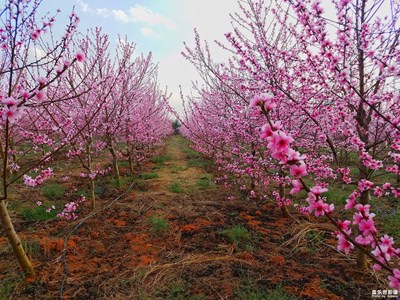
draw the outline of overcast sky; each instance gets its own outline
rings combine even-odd
[[[154,61],[159,63],[159,80],[162,87],[168,86],[168,90],[173,93],[172,100],[173,106],[180,108],[179,85],[182,85],[185,94],[190,93],[191,81],[198,78],[195,69],[179,54],[184,50],[183,41],[193,46],[194,40],[193,28],[197,28],[202,38],[207,40],[211,44],[215,40],[224,41],[224,33],[231,31],[229,13],[236,12],[238,6],[236,0],[104,0],[73,0],[65,1],[43,0],[42,10],[53,12],[58,8],[62,10],[62,14],[56,24],[62,29],[66,22],[66,18],[75,4],[75,10],[80,19],[79,30],[85,33],[87,28],[96,27],[102,27],[104,33],[109,35],[111,41],[115,41],[118,35],[125,36],[137,45],[138,52],[147,53],[151,51],[154,57]]]

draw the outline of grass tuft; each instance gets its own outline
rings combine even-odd
[[[169,191],[173,193],[183,193],[184,191],[182,187],[181,187],[179,183],[174,182],[172,183],[171,183],[169,187]]]
[[[169,227],[168,221],[163,217],[161,216],[150,216],[148,220],[148,222],[151,226],[152,231],[156,233],[162,233],[167,231]]]
[[[159,175],[157,173],[153,172],[154,173],[144,173],[140,175],[140,179],[141,178],[145,180],[153,179],[158,178],[159,178]]]
[[[46,212],[46,208],[42,206],[37,206],[33,208],[22,208],[20,212],[22,218],[28,221],[44,221],[54,219],[56,218],[57,213],[55,210],[49,211],[51,212]]]
[[[242,244],[246,244],[250,241],[251,237],[251,235],[248,229],[243,226],[239,225],[235,225],[230,228],[225,230],[222,232],[233,244],[237,245]]]
[[[52,184],[48,184],[42,187],[42,194],[46,197],[51,200],[59,200],[63,198],[66,191],[66,189],[61,185],[57,183],[50,183]]]

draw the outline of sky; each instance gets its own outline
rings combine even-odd
[[[55,12],[58,8],[62,11],[55,25],[62,30],[67,22],[67,18],[75,5],[75,12],[80,18],[78,30],[85,33],[88,28],[102,27],[103,32],[110,36],[110,41],[116,41],[119,34],[123,37],[127,36],[128,40],[135,43],[138,53],[145,53],[152,52],[154,61],[159,64],[159,82],[162,89],[168,86],[168,91],[172,93],[171,104],[181,112],[181,102],[179,94],[179,85],[181,85],[185,95],[190,94],[192,80],[198,80],[199,78],[193,66],[182,57],[181,53],[184,49],[183,41],[190,45],[194,45],[194,27],[198,30],[202,39],[209,42],[213,53],[219,57],[223,57],[223,51],[216,46],[212,46],[214,40],[224,41],[226,32],[232,31],[229,14],[238,11],[238,3],[234,0],[112,0],[69,0],[65,1],[43,0],[41,9],[46,12]]]

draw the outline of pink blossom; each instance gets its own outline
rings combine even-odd
[[[366,220],[364,219],[360,221],[359,226],[360,231],[362,231],[364,235],[368,235],[369,233],[376,234],[377,232],[376,228],[375,228],[373,219],[369,218],[371,219]]]
[[[349,254],[350,250],[354,248],[354,245],[346,239],[346,238],[343,234],[339,234],[338,237],[338,244],[337,249],[346,253],[347,254]]]
[[[294,194],[300,192],[303,187],[300,181],[296,180],[292,180],[292,183],[293,187],[290,192],[290,194]]]
[[[7,120],[11,123],[15,123],[22,115],[23,113],[23,109],[22,107],[18,107],[15,105],[12,106],[3,108],[3,115],[2,113],[3,120]]]
[[[289,148],[289,150],[287,154],[286,163],[291,164],[293,164],[304,160],[305,158],[306,160],[306,155],[302,155],[297,151],[291,148]]]
[[[318,200],[313,206],[313,207],[315,210],[315,216],[317,217],[326,215],[325,214],[325,212],[328,208],[328,204],[324,203],[322,200]]]
[[[47,82],[47,78],[43,77],[39,77],[37,80],[40,86],[44,86]]]
[[[17,102],[14,98],[10,97],[3,99],[2,102],[4,104],[10,106],[16,105],[17,103]]]
[[[76,54],[76,56],[75,56],[77,61],[79,62],[83,62],[85,59],[85,55],[82,51],[78,51]]]
[[[35,96],[38,101],[43,101],[45,97],[45,95],[43,91],[38,91]]]
[[[348,225],[349,226],[351,222],[349,220],[341,221],[339,220],[337,223],[339,228],[345,231],[349,230],[349,229]]]
[[[262,126],[261,131],[262,132],[260,136],[262,139],[266,139],[272,136],[273,135],[273,131],[270,126],[269,124],[266,124]]]
[[[310,190],[314,195],[319,196],[323,193],[327,192],[329,190],[326,188],[322,188],[322,187],[318,185],[314,187]]]
[[[393,272],[392,276],[389,276],[389,287],[398,289],[399,291],[400,287],[400,271],[398,269],[394,269]]]
[[[269,149],[274,152],[279,152],[288,153],[289,149],[289,145],[293,140],[293,138],[282,131],[274,131],[270,141],[268,145]]]
[[[370,235],[365,236],[361,235],[358,235],[355,239],[356,242],[361,245],[366,246],[370,244],[374,241],[373,237]]]
[[[308,174],[307,172],[307,168],[304,162],[301,162],[300,165],[291,165],[290,168],[290,173],[291,175],[296,177],[299,178]]]

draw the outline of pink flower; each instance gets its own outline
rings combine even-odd
[[[290,166],[290,173],[291,175],[296,177],[299,178],[308,174],[307,172],[307,168],[304,162],[301,162],[300,165],[294,165]]]
[[[2,103],[9,106],[12,106],[17,104],[17,102],[14,98],[10,97],[8,98],[6,98],[2,100]]]
[[[254,107],[260,105],[264,105],[265,109],[270,110],[274,109],[276,106],[276,105],[273,101],[273,97],[272,97],[269,95],[264,93],[264,94],[254,96],[250,101],[250,107]]]
[[[392,246],[394,242],[393,238],[387,235],[384,235],[384,236],[380,238],[380,242],[381,241],[383,245],[390,246]]]
[[[338,244],[337,249],[346,253],[347,254],[349,254],[350,250],[354,248],[354,245],[346,239],[344,235],[343,234],[339,234],[338,237]]]
[[[374,241],[373,237],[370,235],[365,236],[361,235],[358,235],[355,239],[356,242],[361,245],[366,246],[370,244]]]
[[[23,109],[22,107],[18,107],[15,105],[12,106],[3,108],[3,114],[2,116],[4,120],[8,120],[10,123],[14,123],[21,117],[23,113]]]
[[[366,220],[364,219],[360,221],[359,226],[359,230],[363,232],[364,235],[368,235],[369,233],[376,234],[377,232],[376,228],[375,228],[373,219],[369,218],[371,219]]]
[[[389,287],[393,288],[400,289],[400,271],[398,269],[394,269],[392,275],[394,276],[389,276]]]
[[[82,51],[78,51],[76,54],[76,56],[75,56],[77,61],[79,62],[83,62],[85,59],[85,55]]]
[[[314,205],[313,207],[315,210],[315,215],[316,217],[320,216],[324,216],[325,214],[325,212],[328,208],[328,204],[324,203],[322,200],[318,200]]]
[[[37,40],[39,38],[41,31],[42,30],[38,28],[35,30],[31,31],[31,36],[32,40]]]
[[[285,163],[294,164],[298,162],[303,161],[306,157],[305,155],[301,155],[299,152],[294,150],[295,149],[289,148],[289,150],[287,154],[287,162]]]
[[[294,194],[300,192],[303,186],[302,185],[300,181],[296,180],[292,180],[292,183],[293,187],[291,191],[290,190],[290,194]]]
[[[274,131],[272,135],[268,144],[268,148],[273,152],[277,152],[288,153],[289,149],[289,145],[293,140],[293,138],[282,131]]]
[[[43,77],[39,77],[37,80],[40,86],[44,86],[47,82],[47,78]]]
[[[35,96],[38,101],[43,101],[45,97],[45,95],[43,91],[38,91]]]
[[[347,226],[349,226],[351,222],[347,220],[343,221],[340,221],[339,219],[338,223],[338,227],[343,230],[346,231],[350,228]]]
[[[266,139],[272,136],[273,134],[273,132],[269,124],[266,124],[262,126],[261,131],[262,132],[260,136],[262,139]]]
[[[323,193],[327,192],[328,190],[327,188],[323,188],[317,185],[318,186],[316,186],[312,188],[311,187],[311,191],[314,195],[319,196]]]

